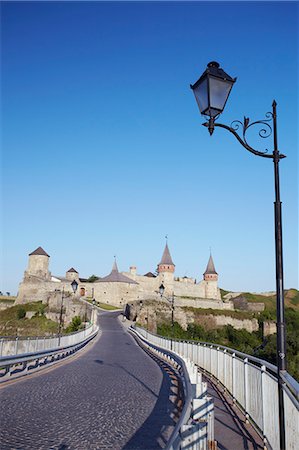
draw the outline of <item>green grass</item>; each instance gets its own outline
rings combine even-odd
[[[221,299],[223,300],[225,295],[229,293],[230,291],[225,290],[221,288],[220,289]]]
[[[20,336],[31,336],[56,334],[58,331],[58,324],[42,315],[36,316],[29,319],[23,318],[18,320],[18,311],[21,307],[26,311],[36,311],[36,313],[42,310],[42,302],[35,302],[19,305],[11,306],[0,312],[0,335],[14,336],[17,334]]]
[[[265,311],[272,312],[276,312],[276,295],[274,294],[270,296],[266,296],[259,294],[255,294],[247,292],[240,294],[246,298],[248,302],[255,303],[265,303]],[[285,306],[287,308],[291,308],[295,310],[299,311],[299,290],[291,288],[293,289],[284,290]],[[223,289],[220,289],[221,295],[222,299],[226,293],[230,292]]]
[[[250,302],[256,303],[257,302],[261,302],[265,304],[265,309],[269,311],[276,311],[276,295],[266,296],[261,295],[257,294],[248,293],[244,293],[243,296]],[[299,311],[299,291],[295,289],[284,290],[284,294],[285,306],[287,308],[291,308],[295,310]]]
[[[113,305],[103,303],[99,302],[96,302],[96,306],[100,307],[101,309],[110,310],[118,310],[123,308],[119,308]],[[89,298],[86,300],[91,304],[92,304],[92,300],[93,299]]]
[[[97,301],[97,306],[103,309],[108,310],[118,310],[121,309],[112,305],[102,303],[98,303]]]

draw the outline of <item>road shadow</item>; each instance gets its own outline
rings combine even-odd
[[[179,386],[175,401],[170,397],[173,396],[174,379],[177,380],[174,372],[169,365],[165,363],[145,349],[142,349],[158,364],[163,376],[161,385],[154,408],[149,416],[143,424],[122,448],[122,450],[159,450],[165,447],[168,441],[179,416],[183,402],[181,396],[183,391],[181,385]],[[126,370],[127,373],[136,379],[137,378]]]

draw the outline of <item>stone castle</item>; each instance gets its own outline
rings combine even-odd
[[[152,299],[161,300],[159,293],[159,287],[162,283],[165,288],[165,297],[174,295],[176,302],[182,302],[189,306],[190,302],[198,307],[226,308],[230,306],[221,301],[220,291],[218,287],[218,275],[215,268],[212,255],[210,255],[206,269],[203,275],[203,280],[199,282],[191,278],[174,276],[175,268],[167,242],[162,257],[158,265],[156,274],[149,272],[144,275],[138,275],[136,266],[131,266],[129,272],[119,272],[116,261],[115,260],[110,274],[93,282],[80,277],[78,272],[72,267],[66,273],[65,277],[53,276],[49,270],[49,256],[40,246],[29,255],[28,267],[24,274],[24,280],[20,283],[16,303],[24,303],[34,301],[47,301],[52,294],[63,289],[67,292],[72,293],[71,283],[74,279],[78,284],[77,296],[93,298],[98,302],[122,307],[129,302]]]

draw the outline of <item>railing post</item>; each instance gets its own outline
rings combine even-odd
[[[219,350],[220,350],[218,346],[217,349],[217,367],[216,371],[217,375],[217,386],[219,383]]]
[[[245,403],[244,408],[245,406],[245,411],[246,423],[249,423],[248,418],[249,417],[248,412],[248,403],[249,405],[248,398],[249,393],[248,390],[248,358],[245,358],[244,361],[244,389],[245,399]]]
[[[3,339],[2,337],[1,342],[1,347],[0,356],[2,356],[3,350],[4,337]]]
[[[261,367],[261,385],[262,405],[262,430],[263,434],[264,448],[266,448],[266,444],[267,440],[265,434],[265,422],[267,419],[267,409],[266,404],[267,406],[267,400],[265,397],[265,385],[264,387],[266,372],[266,368],[263,364]]]
[[[224,365],[223,370],[223,379],[224,391],[225,393],[227,389],[226,387],[227,383],[226,376],[226,357],[227,351],[225,348],[223,352],[224,353],[223,362],[224,362],[223,367]]]
[[[235,394],[235,362],[236,364],[235,357],[235,353],[232,353],[232,389],[233,403],[237,402],[236,401]]]
[[[16,336],[15,345],[15,354],[17,354],[18,350],[18,338],[19,340],[18,336]]]

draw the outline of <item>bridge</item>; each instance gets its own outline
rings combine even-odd
[[[5,372],[0,387],[1,398],[0,409],[1,418],[0,443],[1,450],[16,449],[71,449],[154,450],[168,447],[169,441],[180,421],[186,398],[177,362],[173,365],[169,363],[171,355],[170,346],[178,353],[198,363],[199,350],[195,353],[191,343],[174,342],[152,335],[141,329],[130,330],[120,321],[120,312],[103,312],[98,315],[100,330],[94,338],[95,333],[80,339],[86,344],[70,357],[61,359],[52,364],[44,364],[41,370]],[[214,438],[220,450],[258,449],[269,448],[278,449],[276,442],[261,432],[261,426],[249,417],[250,407],[246,412],[240,403],[228,393],[224,379],[229,373],[227,361],[218,350],[216,371],[220,380],[209,375],[213,370],[213,358],[207,359],[208,350],[204,350],[201,356],[206,358],[202,366],[210,365],[204,376],[208,387],[208,394],[214,401]],[[288,411],[293,416],[288,419],[289,429],[288,449],[294,449],[298,439],[298,392],[291,396],[292,403]],[[254,384],[259,382],[247,359],[248,368],[246,377],[252,376]],[[148,341],[168,354],[166,358],[146,344]],[[26,358],[20,359],[24,354],[33,354],[23,352],[17,356],[27,370]],[[35,348],[45,359],[45,344],[43,349]],[[180,448],[207,448],[199,445]],[[5,365],[5,356],[1,356],[1,365]],[[265,404],[254,405],[263,410]],[[252,390],[251,403],[256,401]],[[277,409],[268,413],[276,415]],[[21,376],[25,372],[31,376]],[[64,350],[69,347],[64,343]]]

